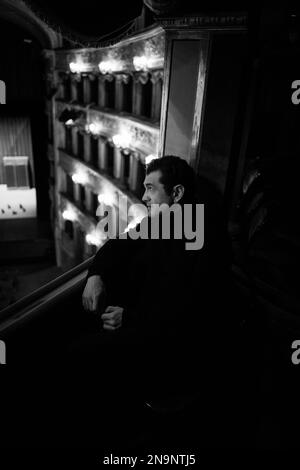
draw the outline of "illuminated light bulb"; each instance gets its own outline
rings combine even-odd
[[[145,162],[147,166],[152,160],[159,158],[157,155],[151,154],[147,156],[146,155]]]
[[[69,67],[72,73],[75,73],[76,69],[76,64],[75,62],[71,62],[69,65]]]
[[[112,137],[113,144],[117,147],[120,148],[127,148],[129,147],[131,142],[131,138],[129,134],[117,134]]]
[[[64,220],[67,220],[72,221],[76,220],[77,217],[75,212],[71,209],[67,209],[63,211],[62,216]]]
[[[93,134],[97,134],[99,133],[101,129],[101,125],[98,123],[89,123],[91,124],[87,125],[88,131],[92,133]]]
[[[99,203],[104,204],[109,206],[113,206],[114,202],[115,202],[115,198],[113,193],[109,192],[106,192],[99,195],[98,198]]]
[[[107,62],[103,61],[101,61],[98,65],[99,69],[102,74],[108,73],[108,71],[109,71]]]
[[[133,59],[133,64],[135,68],[137,71],[142,70],[146,70],[148,67],[148,59],[145,57],[147,56],[135,56]]]
[[[87,181],[87,177],[85,173],[81,172],[77,172],[72,175],[72,181],[75,183],[85,185]]]
[[[96,231],[94,231],[89,233],[88,233],[85,238],[87,243],[91,245],[100,246],[102,243],[102,241]]]
[[[65,125],[70,126],[74,125],[74,123],[73,119],[68,119],[65,123]]]
[[[99,69],[102,74],[111,73],[122,70],[123,66],[121,61],[119,61],[111,59],[112,60],[107,60],[101,61],[98,65]]]
[[[87,72],[91,67],[91,65],[83,62],[71,62],[69,65],[70,70],[72,73],[76,73]]]

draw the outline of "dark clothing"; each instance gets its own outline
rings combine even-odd
[[[122,327],[117,332],[95,334],[89,339],[97,350],[97,344],[108,346],[111,338],[114,346],[121,348],[122,354],[132,354],[129,363],[139,362],[137,367],[147,364],[146,371],[152,369],[161,382],[163,376],[170,387],[176,377],[189,377],[188,382],[192,383],[192,377],[198,380],[195,370],[201,368],[202,376],[205,369],[209,370],[217,352],[216,344],[220,345],[219,337],[225,334],[225,322],[228,329],[228,313],[226,313],[226,297],[229,293],[226,285],[229,279],[230,258],[224,234],[217,222],[210,215],[209,208],[205,207],[205,232],[203,248],[197,251],[185,250],[186,239],[177,240],[171,235],[171,239],[145,240],[141,239],[133,240],[129,237],[125,240],[109,240],[96,254],[88,275],[100,275],[106,287],[106,298],[103,307],[108,305],[121,306],[124,310]]]
[[[99,315],[84,314],[85,319],[90,318],[90,334],[85,336],[77,347],[76,365],[83,364],[83,370],[92,369],[92,377],[100,377],[99,385],[91,387],[99,398],[103,392],[106,399],[100,398],[106,408],[108,401],[123,402],[123,409],[127,409],[129,403],[153,401],[168,403],[172,397],[184,404],[187,396],[195,400],[191,406],[193,416],[198,413],[197,426],[202,426],[206,436],[209,425],[213,442],[216,429],[220,431],[219,441],[224,442],[225,436],[232,436],[228,431],[228,422],[234,430],[239,429],[240,403],[244,392],[241,386],[241,377],[242,353],[239,349],[239,322],[232,304],[232,287],[230,273],[231,259],[228,240],[220,219],[211,206],[205,204],[205,232],[203,249],[196,251],[185,250],[185,240],[177,240],[172,237],[168,240],[133,240],[129,237],[125,240],[109,240],[96,254],[88,275],[99,274],[107,288],[102,310],[109,305],[124,307],[123,323],[120,328],[112,332],[101,329]]]

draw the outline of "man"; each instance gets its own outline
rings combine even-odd
[[[168,156],[157,160],[153,160],[146,169],[146,177],[144,183],[145,191],[142,199],[148,208],[149,218],[156,215],[152,208],[165,204],[169,206],[176,204],[195,203],[195,176],[192,169],[184,160],[178,157]],[[83,293],[83,306],[87,310],[96,312],[101,296],[105,296],[106,286],[105,285],[101,276],[102,268],[105,270],[105,263],[111,263],[112,259],[106,259],[106,253],[110,252],[113,259],[117,259],[119,268],[126,263],[123,255],[127,255],[127,262],[130,262],[131,248],[135,252],[145,248],[151,244],[135,240],[132,244],[129,233],[129,239],[123,244],[123,240],[113,241],[109,241],[103,249],[99,250],[90,269],[86,286]],[[109,331],[113,331],[122,326],[124,309],[122,306],[115,306],[109,305],[101,316],[103,323],[103,328]],[[116,287],[110,286],[110,288],[116,289]],[[158,246],[157,242],[154,246]],[[115,254],[112,250],[116,250]]]
[[[83,294],[83,305],[85,309],[95,313],[95,324],[92,328],[98,329],[86,342],[86,354],[94,358],[99,357],[103,345],[114,351],[121,346],[131,356],[130,363],[138,360],[139,364],[146,361],[148,369],[152,366],[154,375],[159,369],[162,376],[167,369],[176,375],[180,372],[187,373],[187,363],[192,371],[195,364],[199,365],[209,349],[213,349],[211,345],[224,330],[225,317],[224,313],[226,281],[230,264],[227,242],[217,209],[215,195],[208,184],[203,180],[200,187],[201,201],[205,206],[205,227],[204,245],[201,250],[189,251],[185,249],[185,237],[178,239],[171,235],[170,239],[146,240],[142,239],[132,240],[129,236],[126,240],[116,239],[109,240],[97,253],[89,270],[87,281]],[[196,204],[196,181],[194,172],[184,159],[172,156],[166,156],[152,161],[146,168],[143,200],[149,211],[149,221],[158,214],[152,210],[153,206],[159,211],[162,204],[173,205]],[[209,369],[207,357],[204,366]],[[211,361],[214,353],[210,352]]]
[[[196,179],[192,168],[180,157],[166,156],[152,161],[146,168],[143,199],[150,215],[143,220],[150,223],[153,218],[161,215],[161,205],[188,204],[204,203],[204,246],[199,250],[186,250],[185,235],[178,240],[171,227],[169,239],[119,238],[108,240],[95,256],[89,271],[83,295],[83,307],[95,315],[85,316],[91,320],[89,333],[76,347],[75,364],[81,363],[89,367],[93,364],[93,376],[101,378],[100,385],[87,389],[97,390],[95,401],[106,405],[109,422],[113,412],[119,422],[124,409],[131,410],[137,400],[143,397],[152,403],[171,400],[201,392],[201,424],[205,428],[204,412],[210,422],[212,418],[212,409],[218,415],[220,368],[228,379],[227,371],[221,360],[226,351],[222,337],[231,344],[227,331],[231,328],[230,317],[226,312],[228,294],[226,290],[230,264],[227,241],[219,212],[219,206],[215,192],[206,181],[202,179],[196,195]],[[220,406],[227,407],[229,402],[226,397]],[[121,384],[115,384],[115,380],[122,376]],[[98,398],[104,390],[106,399]]]

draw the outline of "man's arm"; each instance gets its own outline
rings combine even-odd
[[[87,280],[86,285],[82,297],[82,301],[84,309],[92,312],[96,312],[99,306],[100,299],[103,300],[105,293],[105,287],[102,279],[100,275],[91,275]]]
[[[111,293],[116,287],[116,277],[120,277],[120,273],[123,272],[125,267],[129,264],[132,257],[139,245],[136,241],[129,239],[117,239],[110,239],[97,251],[89,268],[85,288],[83,294],[83,305],[85,309],[94,311],[96,310],[100,295],[104,288]]]
[[[112,240],[108,240],[97,252],[88,271],[86,282],[82,297],[82,303],[85,310],[95,312],[99,309],[99,302],[104,303],[106,291],[105,287],[106,283],[107,272],[112,259],[117,248],[117,246]]]

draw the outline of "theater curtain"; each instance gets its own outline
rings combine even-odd
[[[0,116],[0,184],[4,184],[4,178],[3,157],[8,156],[26,156],[28,157],[31,173],[33,177],[33,186],[35,186],[34,182],[33,159],[31,128],[30,119],[27,117],[8,117]]]

